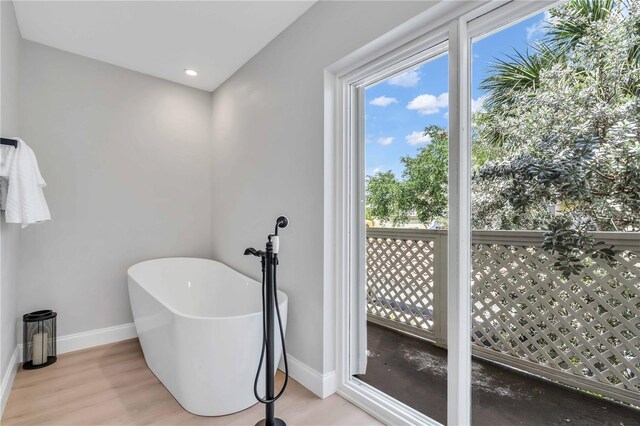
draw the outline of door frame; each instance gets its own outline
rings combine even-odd
[[[362,98],[358,88],[423,61],[433,47],[448,42],[449,67],[449,218],[447,323],[448,365],[447,415],[449,425],[471,425],[471,317],[460,313],[470,312],[471,246],[471,179],[470,108],[471,38],[503,28],[553,5],[558,1],[488,1],[440,2],[409,21],[325,69],[324,113],[325,117],[324,136],[324,262],[325,284],[324,301],[327,314],[325,340],[325,355],[334,352],[336,376],[334,385],[337,393],[387,424],[440,424],[434,420],[363,382],[352,377],[350,367],[355,360],[353,335],[361,324],[354,324],[351,314],[358,299],[358,284],[364,281],[365,226],[364,215],[364,137],[359,131],[362,127]]]

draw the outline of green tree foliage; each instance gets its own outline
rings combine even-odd
[[[516,52],[497,59],[482,86],[487,92],[483,109],[474,114],[473,153],[474,158],[473,195],[473,224],[476,229],[538,229],[546,231],[544,248],[558,256],[558,267],[567,275],[580,272],[579,258],[583,253],[612,261],[612,250],[599,244],[592,236],[592,231],[640,231],[640,1],[572,0],[551,10],[546,22],[547,36],[524,52]],[[371,213],[375,217],[401,223],[414,209],[423,224],[446,213],[446,132],[439,128],[438,146],[433,143],[422,149],[415,158],[402,158],[405,168],[402,181],[389,174],[384,176],[397,193],[400,200],[386,203],[388,210],[379,212],[377,200],[385,197],[369,187]],[[382,179],[382,174],[368,179],[370,185]]]
[[[536,61],[521,53],[517,60],[499,61],[494,66],[492,74],[484,83],[489,92],[485,110],[478,115],[478,144],[500,145],[504,152],[502,158],[489,162],[477,171],[474,184],[485,195],[478,200],[474,217],[476,226],[504,229],[526,228],[543,230],[548,222],[559,219],[549,211],[549,206],[559,206],[558,213],[569,217],[575,230],[587,223],[591,230],[614,231],[640,231],[640,121],[640,66],[634,55],[640,42],[638,2],[624,4],[609,0],[575,0],[552,10],[548,22],[548,38],[538,45],[530,56],[549,59]],[[519,78],[509,79],[512,70],[534,62],[539,66],[526,85]],[[492,199],[507,206],[497,215],[482,206],[491,205]]]
[[[625,4],[611,0],[575,0],[552,10],[548,22],[548,38],[534,47],[531,54],[520,54],[495,64],[491,76],[483,84],[489,91],[486,109],[478,115],[478,144],[503,147],[503,157],[488,162],[475,173],[474,226],[493,229],[547,229],[544,247],[560,257],[558,265],[566,274],[579,273],[579,253],[610,259],[611,248],[602,247],[593,239],[591,231],[640,231],[640,64],[637,53],[640,42],[640,2]],[[513,72],[524,68],[536,71],[527,73]]]
[[[421,223],[427,225],[434,220],[446,217],[447,211],[448,140],[446,130],[438,126],[433,125],[425,128],[424,135],[429,137],[430,141],[426,146],[420,148],[415,157],[408,156],[401,158],[404,168],[402,180],[397,180],[392,171],[380,172],[367,178],[367,204],[370,215],[378,219],[392,222],[397,225],[408,222],[410,214],[415,213]]]
[[[395,224],[400,224],[408,221],[408,215],[401,207],[402,192],[401,188],[402,184],[395,176],[391,170],[384,172],[379,172],[374,176],[367,177],[367,217],[373,219],[379,219],[393,222]]]

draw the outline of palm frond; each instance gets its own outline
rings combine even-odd
[[[562,59],[562,55],[545,42],[536,44],[533,48],[523,53],[516,51],[511,55],[507,55],[505,59],[497,59],[489,68],[489,76],[481,82],[480,88],[488,92],[485,104],[488,109],[508,104],[512,101],[513,95],[522,90],[535,89],[539,84],[541,72]]]
[[[584,37],[588,30],[590,24],[607,18],[615,6],[616,0],[571,0],[565,7],[562,14],[558,14],[552,9],[550,12],[553,19],[553,25],[549,28],[548,33],[550,41],[558,49],[564,50],[573,47]]]

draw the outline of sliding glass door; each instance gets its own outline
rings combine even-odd
[[[635,152],[639,143],[640,61],[638,57],[638,6],[622,1],[569,1],[503,26],[488,25],[472,39],[472,97],[473,161],[472,204],[473,242],[472,248],[471,337],[473,344],[473,424],[625,424],[640,418],[638,411],[610,401],[636,405],[640,400],[640,344],[639,336],[640,298],[640,210],[637,199],[628,195],[637,187],[640,159]]]
[[[365,275],[366,343],[367,365],[355,377],[438,422],[446,423],[447,399],[446,298],[447,290],[446,273],[448,206],[447,188],[448,172],[448,58],[446,42],[420,54],[420,61],[363,87],[366,210]]]
[[[640,79],[640,8],[632,1],[571,0],[558,6],[552,2],[466,3],[457,17],[451,12],[427,30],[339,78],[344,110],[343,148],[345,194],[346,266],[342,324],[348,347],[342,354],[348,362],[342,393],[388,422],[467,424],[554,424],[612,418],[617,425],[638,417],[629,405],[640,406],[640,217],[638,199],[640,176]]]

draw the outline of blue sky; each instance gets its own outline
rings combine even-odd
[[[372,175],[379,171],[392,170],[400,179],[402,171],[401,157],[415,154],[417,150],[429,142],[421,134],[426,126],[433,124],[448,128],[448,56],[444,55],[366,89],[365,93],[366,175]],[[472,44],[472,94],[476,107],[481,104],[483,92],[479,88],[480,82],[486,77],[489,65],[497,58],[513,53],[515,49],[523,52],[530,43],[544,36],[542,25],[545,13],[541,13]]]

